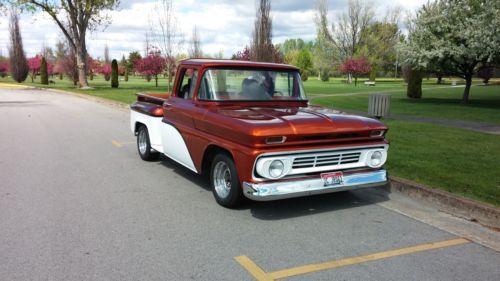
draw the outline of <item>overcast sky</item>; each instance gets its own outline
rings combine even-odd
[[[227,57],[249,44],[255,18],[256,0],[174,0],[173,4],[177,19],[177,24],[180,31],[185,34],[186,42],[190,39],[193,27],[197,26],[200,36],[203,52],[212,55],[221,51]],[[140,1],[122,0],[119,9],[108,13],[112,17],[112,22],[103,32],[102,28],[89,34],[87,42],[89,52],[94,58],[103,57],[104,45],[109,45],[111,57],[119,59],[123,55],[135,50],[142,53],[144,49],[145,34],[149,29],[150,19],[154,18],[156,1]],[[314,13],[315,0],[273,0],[271,11],[273,22],[273,43],[279,43],[289,38],[301,38],[307,41],[315,38]],[[25,51],[29,57],[39,53],[43,44],[52,47],[62,36],[55,24],[52,20],[42,13],[35,14],[23,14],[20,21]],[[416,10],[428,0],[396,0],[392,1],[378,0],[372,0],[373,5],[376,9],[378,15],[382,15],[386,8],[398,5],[407,10]],[[8,31],[8,19],[5,15],[0,17],[0,49],[3,54],[7,55]],[[330,16],[330,21],[335,20],[338,14],[346,10],[347,0],[329,0]],[[180,49],[182,53],[187,53],[188,44],[184,44]]]

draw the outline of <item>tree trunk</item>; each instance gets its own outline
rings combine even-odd
[[[442,84],[442,80],[443,76],[442,74],[437,74],[437,84]]]
[[[158,87],[158,75],[155,75],[155,86]]]
[[[462,102],[464,103],[468,103],[469,101],[469,95],[472,82],[472,74],[468,74],[465,76],[466,84],[465,88],[464,90]]]
[[[357,76],[354,76],[355,86],[356,88],[357,84]]]
[[[79,86],[80,88],[84,88],[88,87],[87,74],[87,66],[86,62],[87,56],[85,44],[84,38],[82,42],[75,42],[78,44],[76,50],[76,57],[78,73],[78,80]]]

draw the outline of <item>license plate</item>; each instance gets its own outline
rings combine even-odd
[[[341,172],[331,172],[329,173],[323,173],[320,175],[323,180],[324,184],[324,186],[329,186],[342,185],[343,183],[343,173]]]

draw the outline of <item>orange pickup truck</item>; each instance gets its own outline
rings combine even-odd
[[[228,60],[191,59],[180,62],[171,94],[138,94],[138,99],[131,107],[131,130],[137,137],[138,154],[143,160],[150,161],[163,154],[196,173],[208,175],[215,199],[220,205],[231,208],[238,205],[244,197],[260,201],[270,200],[386,185],[387,173],[383,166],[386,161],[389,143],[384,136],[388,128],[379,121],[363,117],[343,114],[329,109],[309,105],[302,84],[298,68],[289,65]]]

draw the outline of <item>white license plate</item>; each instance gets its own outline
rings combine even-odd
[[[324,186],[331,186],[342,185],[343,183],[343,173],[341,172],[331,172],[329,173],[324,173],[320,174],[321,177],[324,183]]]

